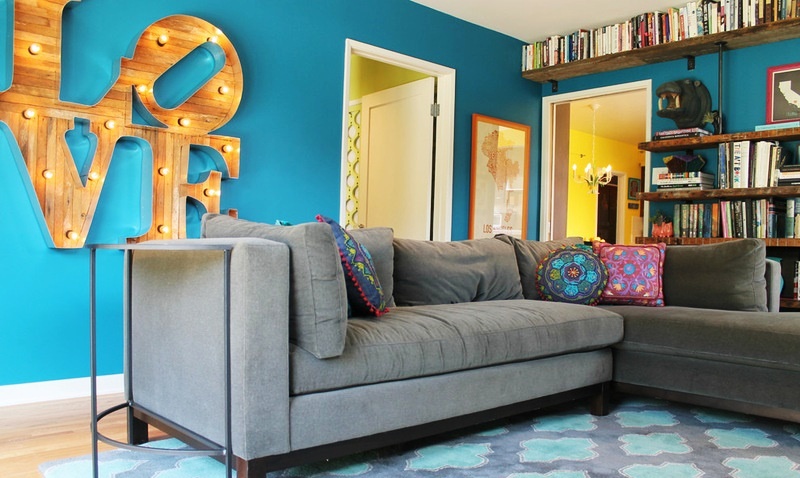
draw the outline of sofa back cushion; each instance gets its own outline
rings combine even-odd
[[[668,246],[665,257],[663,289],[665,305],[728,310],[753,311],[767,311],[766,282],[765,275],[766,247],[764,241],[757,239],[744,239],[714,244],[693,246]]]
[[[542,260],[551,252],[555,250],[566,246],[570,246],[584,243],[581,237],[570,237],[558,240],[548,241],[523,240],[510,236],[501,234],[494,237],[497,239],[512,245],[514,249],[524,298],[534,300],[538,300],[542,299],[539,291],[537,287],[537,269]]]
[[[482,239],[463,241],[441,242],[394,238],[394,296],[397,306],[426,305],[523,298],[514,250],[511,245],[494,239]]]
[[[209,238],[224,237],[258,237],[286,244],[290,251],[290,302],[289,333],[292,341],[318,358],[328,358],[341,355],[344,347],[347,313],[347,300],[344,277],[337,246],[330,225],[315,222],[305,223],[294,226],[277,226],[237,219],[224,215],[207,214],[203,217],[200,236]]]

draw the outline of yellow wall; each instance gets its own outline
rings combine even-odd
[[[597,219],[597,196],[588,192],[587,183],[570,180],[568,190],[567,221],[567,236],[578,236],[589,239],[596,235]],[[643,158],[636,145],[623,143],[598,137],[595,144],[596,166],[601,167],[611,164],[613,172],[626,174],[625,178],[619,177],[619,188],[627,199],[627,178],[640,178]],[[592,144],[591,134],[570,130],[570,165],[577,164],[578,175],[582,173],[585,166],[591,159]],[[623,237],[617,237],[617,243],[633,243],[631,238],[642,233],[631,230],[635,220],[639,216],[639,209],[628,209],[628,203],[636,203],[625,199],[617,207],[625,211]],[[579,154],[585,155],[582,159]]]
[[[430,76],[425,74],[357,56],[352,54],[350,66],[350,100],[357,100],[365,95],[393,87],[409,83]]]

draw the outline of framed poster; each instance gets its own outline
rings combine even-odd
[[[766,122],[769,124],[800,120],[800,63],[771,67],[767,71],[767,102]]]
[[[641,179],[637,178],[628,178],[628,200],[638,200],[638,193],[641,192]]]
[[[472,157],[469,232],[469,239],[490,238],[497,234],[505,234],[522,239],[526,238],[527,220],[527,203],[529,187],[530,137],[530,126],[524,125],[473,113],[472,122]]]

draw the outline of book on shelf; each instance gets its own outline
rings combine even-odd
[[[800,237],[800,198],[762,198],[758,199],[746,198],[744,199],[726,199],[705,203],[682,203],[673,205],[673,225],[676,237],[741,238],[789,238]]]
[[[796,261],[795,266],[793,284],[793,294],[792,296],[793,300],[800,300],[800,261]]]
[[[791,121],[787,122],[779,123],[756,125],[753,131],[765,131],[782,129],[795,128],[800,127],[800,121]]]
[[[712,183],[679,183],[677,184],[665,184],[657,185],[657,191],[670,191],[693,190],[707,190],[716,189]]]
[[[796,0],[768,0],[772,6],[769,14],[765,16],[766,4],[764,0],[698,0],[661,11],[645,12],[615,23],[588,30],[582,29],[562,35],[552,35],[542,40],[523,46],[522,70],[526,71],[611,54],[618,53],[681,40],[754,26],[758,24],[800,16],[800,6],[792,9],[792,5],[800,5]]]
[[[780,186],[783,165],[787,163],[789,157],[788,150],[776,142],[763,140],[759,141],[742,140],[718,144],[718,167],[719,185],[720,189],[733,188],[759,188]]]
[[[690,137],[708,136],[712,134],[711,132],[705,129],[697,127],[693,127],[691,128],[686,128],[666,130],[654,133],[653,138],[655,140],[674,139]]]

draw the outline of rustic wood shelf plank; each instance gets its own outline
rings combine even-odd
[[[551,81],[558,81],[591,74],[618,70],[679,59],[689,56],[697,56],[718,52],[720,42],[724,42],[727,50],[742,48],[791,39],[800,38],[800,18],[793,18],[730,31],[696,37],[678,41],[612,54],[535,69],[522,72],[522,77],[540,83]]]
[[[652,201],[685,201],[750,198],[791,197],[800,197],[800,186],[779,186],[781,187],[759,188],[736,188],[720,189],[698,190],[673,190],[667,191],[645,192],[638,193],[637,197],[641,200]]]
[[[696,245],[713,244],[730,241],[739,240],[739,238],[724,238],[720,237],[708,238],[674,237],[661,238],[651,237],[638,237],[634,239],[637,244],[648,244],[665,243],[668,245]],[[800,247],[800,239],[792,238],[759,238],[765,242],[766,247]]]
[[[663,152],[678,151],[700,149],[707,149],[723,143],[748,140],[753,141],[759,141],[763,140],[772,141],[791,141],[800,140],[800,127],[788,128],[772,130],[734,133],[696,137],[658,140],[654,141],[639,143],[637,147],[641,150],[652,152]]]

